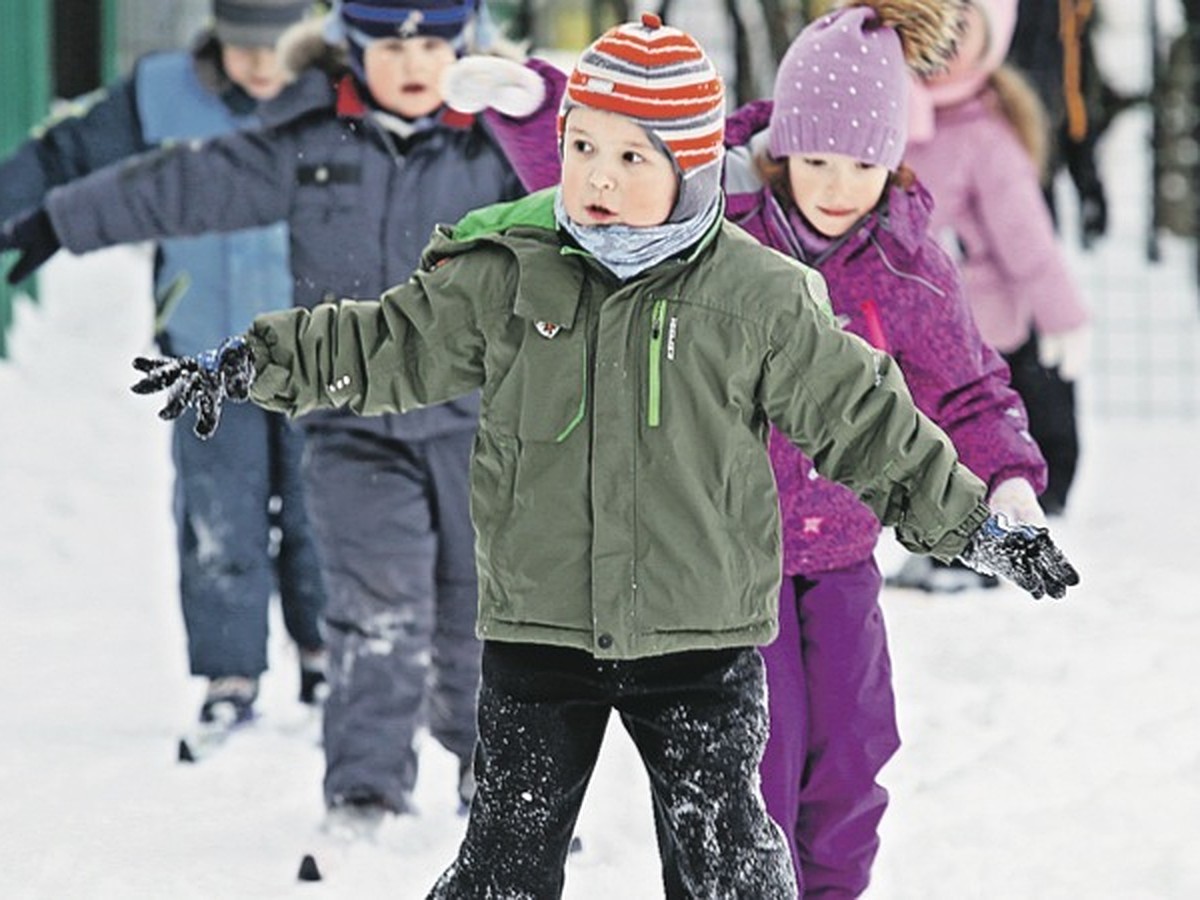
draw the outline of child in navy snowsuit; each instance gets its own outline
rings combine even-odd
[[[231,705],[236,719],[250,718],[260,675],[267,667],[268,604],[277,589],[286,629],[300,650],[302,701],[315,702],[324,671],[324,640],[320,625],[324,597],[299,471],[303,444],[301,431],[278,416],[247,408],[236,411],[212,446],[201,449],[182,422],[173,430],[172,447],[180,588],[191,674],[209,679],[200,719],[212,720],[217,703]],[[0,221],[40,205],[51,189],[158,146],[253,128],[289,112],[300,94],[288,82],[274,50],[275,40],[310,9],[308,0],[214,0],[214,27],[199,34],[190,50],[150,54],[138,61],[131,75],[101,93],[78,101],[84,112],[55,123],[0,164]],[[224,235],[167,238],[160,234],[155,256],[156,340],[165,353],[196,353],[273,305],[290,305],[286,225],[275,224]],[[279,533],[277,554],[270,533],[274,527]]]
[[[277,221],[288,222],[295,303],[307,307],[338,297],[372,297],[410,276],[436,223],[456,220],[469,210],[556,182],[559,170],[554,132],[562,75],[545,63],[466,56],[476,24],[474,0],[367,0],[339,5],[326,20],[285,36],[281,46],[306,101],[299,111],[270,129],[147,157],[50,194],[45,205],[57,239],[74,252],[158,235],[230,230]],[[325,796],[331,829],[356,831],[376,825],[385,814],[407,812],[417,773],[416,730],[426,721],[434,737],[460,759],[460,792],[469,800],[481,647],[474,633],[477,587],[468,498],[468,462],[477,423],[478,397],[469,396],[404,413],[365,418],[342,411],[319,411],[302,419],[307,446],[303,472],[328,595],[329,694],[324,707]],[[443,86],[453,93],[458,110],[444,104]]]

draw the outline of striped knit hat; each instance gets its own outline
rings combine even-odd
[[[700,45],[687,33],[664,25],[658,16],[646,12],[639,23],[627,23],[609,30],[583,52],[569,78],[559,113],[558,132],[561,141],[567,114],[577,105],[620,114],[639,124],[673,161],[679,180],[677,201],[668,221],[682,222],[707,210],[719,192],[724,132],[724,89],[722,79]]]

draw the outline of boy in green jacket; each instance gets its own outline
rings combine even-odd
[[[795,897],[789,852],[758,796],[757,769],[767,731],[762,663],[755,647],[774,638],[780,573],[778,507],[765,442],[772,421],[814,459],[822,474],[849,484],[911,548],[1009,576],[1033,593],[1060,597],[1079,577],[1042,529],[1011,528],[988,513],[982,483],[959,465],[949,440],[915,409],[892,360],[830,324],[819,276],[723,223],[719,185],[724,115],[722,81],[694,39],[649,15],[608,32],[585,51],[571,76],[560,119],[563,172],[560,187],[471,214],[453,228],[439,228],[415,276],[376,302],[346,302],[259,316],[250,332],[197,359],[139,360],[139,393],[171,387],[164,415],[174,418],[189,406],[213,422],[225,397],[293,414],[342,404],[364,415],[436,403],[480,387],[483,406],[471,473],[480,587],[479,633],[485,642],[475,769],[478,786],[461,852],[430,894],[432,898],[559,897],[570,838],[611,710],[617,709],[649,772],[668,896]]]

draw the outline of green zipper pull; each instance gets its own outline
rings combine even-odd
[[[649,349],[649,368],[648,403],[647,426],[653,428],[659,427],[661,415],[661,362],[664,327],[668,302],[665,298],[655,301],[652,309],[651,330]]]

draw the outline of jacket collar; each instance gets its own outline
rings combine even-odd
[[[360,119],[367,117],[373,110],[364,98],[362,88],[352,73],[346,72],[339,77],[335,83],[335,110],[338,117]],[[475,115],[460,112],[443,105],[436,117],[437,123],[453,129],[467,130],[472,127],[476,119]]]

